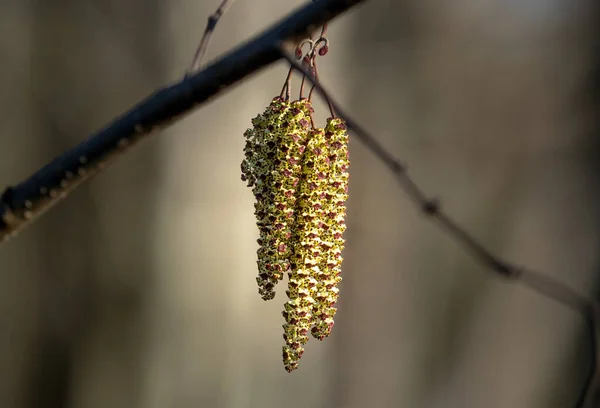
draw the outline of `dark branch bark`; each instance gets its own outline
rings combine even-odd
[[[31,222],[36,217],[65,197],[77,186],[103,169],[114,159],[122,155],[135,144],[144,139],[155,130],[168,125],[244,78],[280,59],[279,44],[283,41],[298,42],[314,30],[363,0],[321,0],[304,6],[265,32],[224,56],[200,72],[189,76],[174,85],[161,89],[118,118],[114,122],[47,164],[24,181],[6,189],[0,198],[0,243],[5,241]]]

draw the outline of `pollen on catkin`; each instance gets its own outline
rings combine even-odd
[[[329,118],[324,132],[326,142],[323,153],[325,164],[319,171],[319,175],[326,180],[323,187],[320,214],[316,225],[320,232],[320,236],[322,256],[318,267],[317,284],[313,314],[313,324],[311,334],[317,339],[322,340],[330,334],[334,323],[334,319],[337,309],[334,307],[338,299],[339,290],[337,286],[341,280],[342,253],[345,241],[343,235],[346,228],[345,220],[346,212],[345,203],[348,197],[349,163],[348,141],[347,128],[343,120],[336,118]]]
[[[303,153],[307,130],[310,125],[310,115],[312,108],[307,100],[290,102],[276,96],[263,114],[252,120],[253,128],[247,130],[244,135],[246,139],[245,156],[241,166],[243,179],[252,189],[256,199],[255,210],[259,232],[257,259],[259,272],[257,280],[261,297],[265,300],[273,299],[275,295],[275,286],[290,266],[291,248],[289,242],[291,237],[294,220],[294,208],[296,197],[296,190],[299,180],[301,158]]]
[[[298,362],[303,352],[302,346],[308,341],[308,334],[313,324],[313,311],[317,290],[319,267],[323,257],[319,231],[316,226],[316,220],[322,217],[321,210],[323,197],[322,192],[327,182],[321,171],[325,165],[325,133],[323,129],[313,129],[306,134],[308,138],[304,155],[296,205],[295,226],[291,239],[293,251],[291,259],[291,270],[289,276],[287,295],[290,300],[284,305],[285,309],[283,313],[286,322],[283,326],[284,330],[284,339],[286,343],[283,347],[284,366],[288,372],[297,368]]]
[[[328,118],[325,128],[315,128],[311,116],[313,109],[306,98],[291,102],[277,96],[265,111],[252,120],[253,127],[245,132],[245,158],[241,164],[242,178],[252,190],[256,199],[255,212],[259,234],[257,256],[259,293],[265,301],[275,297],[275,286],[287,271],[288,279],[287,299],[282,314],[285,319],[282,354],[285,369],[290,372],[297,368],[310,334],[321,341],[330,334],[333,326],[338,297],[344,239],[349,160],[348,155],[348,138],[344,121],[337,118]]]

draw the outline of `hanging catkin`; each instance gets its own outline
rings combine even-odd
[[[245,158],[242,163],[242,179],[251,187],[256,199],[255,210],[259,232],[257,259],[259,273],[257,280],[261,297],[266,300],[273,299],[277,282],[288,272],[287,300],[284,305],[284,345],[282,349],[284,367],[289,373],[297,368],[310,332],[313,337],[322,340],[329,335],[333,326],[338,297],[344,239],[349,164],[346,127],[341,119],[329,118],[324,129],[311,127],[312,105],[305,99],[290,102],[277,96],[262,114],[252,120],[253,127],[245,132],[246,141]]]
[[[289,243],[294,221],[294,208],[299,174],[301,170],[300,164],[307,132],[310,125],[309,117],[311,108],[310,103],[305,100],[290,102],[276,97],[263,113],[252,120],[253,128],[247,130],[244,135],[246,139],[245,158],[242,164],[242,179],[251,187],[256,199],[255,213],[259,230],[258,273],[257,281],[261,297],[265,300],[273,299],[275,295],[275,286],[289,268],[289,261],[291,250]]]

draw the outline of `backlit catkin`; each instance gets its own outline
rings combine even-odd
[[[286,321],[284,325],[284,339],[286,343],[283,347],[283,359],[286,370],[291,371],[297,368],[298,361],[304,351],[302,347],[308,340],[308,334],[313,324],[313,312],[317,291],[319,268],[323,258],[320,236],[316,220],[322,217],[321,211],[323,198],[322,193],[328,181],[322,176],[321,168],[326,165],[325,138],[325,133],[323,129],[315,129],[308,132],[308,138],[304,155],[296,205],[295,226],[291,239],[293,250],[287,295],[290,300],[284,305],[285,309],[283,315]]]
[[[291,249],[289,245],[294,219],[295,192],[301,168],[300,164],[307,130],[310,125],[309,117],[311,108],[310,103],[305,100],[291,102],[275,97],[263,114],[253,119],[253,128],[246,131],[244,135],[246,137],[245,158],[242,164],[242,180],[247,181],[256,198],[255,211],[259,233],[258,265],[259,273],[257,280],[261,297],[265,300],[271,300],[275,295],[275,286],[289,268],[289,260]]]
[[[320,232],[321,249],[323,254],[318,269],[316,302],[314,307],[313,318],[314,326],[311,332],[314,338],[322,340],[329,335],[334,323],[334,317],[337,310],[334,306],[337,302],[339,290],[337,286],[341,279],[342,253],[345,241],[343,235],[346,228],[345,220],[346,212],[345,203],[347,199],[349,158],[348,147],[348,137],[345,123],[340,119],[333,119],[329,118],[325,130],[325,146],[323,154],[326,165],[319,169],[319,176],[326,180],[324,188],[322,193],[320,216],[316,221],[316,226]]]
[[[297,368],[310,332],[313,337],[322,340],[329,335],[333,326],[338,297],[344,239],[349,164],[346,127],[342,119],[329,118],[325,128],[312,128],[312,106],[306,99],[290,102],[277,96],[263,113],[252,120],[253,128],[246,131],[245,159],[242,163],[242,179],[251,187],[256,199],[255,210],[260,237],[257,262],[259,271],[257,280],[261,297],[267,301],[275,296],[275,284],[288,272],[288,300],[284,305],[284,333],[283,360],[285,369],[290,372]]]

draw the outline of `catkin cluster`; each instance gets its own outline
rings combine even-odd
[[[284,334],[283,359],[285,368],[289,372],[297,368],[310,332],[315,338],[322,340],[330,334],[338,297],[344,239],[348,175],[348,138],[343,120],[335,118],[328,119],[325,128],[313,128],[311,119],[312,107],[306,99],[291,102],[277,97],[263,113],[252,120],[253,128],[246,130],[245,158],[242,163],[242,179],[251,187],[256,199],[255,213],[259,230],[258,269],[257,281],[261,297],[266,300],[274,298],[276,283],[288,272],[288,300],[284,305]]]

